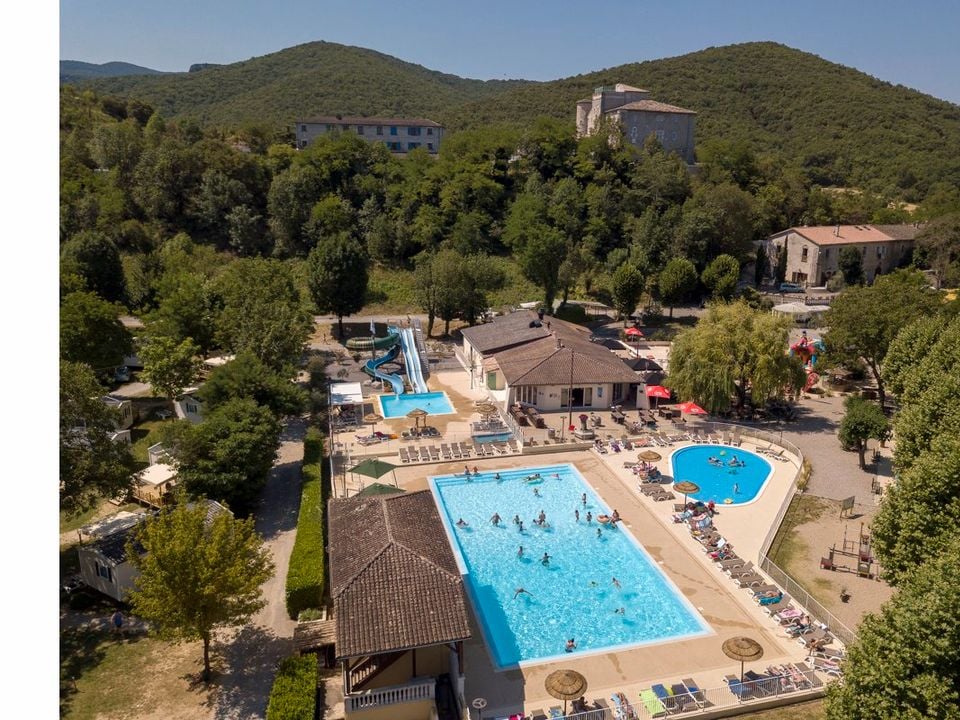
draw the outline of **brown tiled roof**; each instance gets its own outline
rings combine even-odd
[[[678,114],[698,114],[694,111],[653,100],[646,99],[626,104],[609,110],[606,113],[616,112],[624,110],[629,111],[643,111]]]
[[[539,327],[530,327],[530,323],[538,320],[538,314],[531,310],[519,310],[514,312],[494,318],[492,322],[464,329],[462,333],[477,351],[486,354],[513,347],[550,336],[552,331],[564,338],[589,338],[590,329],[549,316],[544,317]],[[549,321],[550,328],[546,329]]]
[[[340,116],[330,115],[328,116],[318,116],[300,119],[295,122],[299,124],[313,124],[388,125],[407,126],[442,127],[439,123],[425,118],[403,118],[352,116],[344,115]]]
[[[496,358],[509,385],[565,385],[571,382],[571,363],[574,384],[624,383],[639,383],[642,379],[618,357],[601,345],[573,338],[562,339],[562,347],[557,347],[557,338],[549,338],[497,353]]]
[[[904,225],[855,225],[805,226],[789,228],[793,231],[819,246],[878,243],[896,240],[913,240],[921,228],[911,224]]]
[[[872,225],[895,240],[915,240],[918,234],[923,230],[924,223],[911,223],[907,224],[884,224]]]
[[[338,658],[356,657],[451,642],[471,637],[464,598],[462,580],[430,491],[404,494],[329,500],[329,546],[331,590],[336,620],[336,654]]]

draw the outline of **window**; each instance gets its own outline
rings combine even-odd
[[[380,136],[383,135],[383,127],[381,126],[377,126],[376,131],[376,135]]]
[[[301,140],[300,145],[301,148],[303,148],[307,147],[307,143],[308,144],[306,140]]]
[[[307,126],[304,124],[302,124],[301,127],[301,132],[306,132],[307,130]]]
[[[395,137],[398,133],[398,128],[395,126],[391,126],[390,129],[390,135]]]
[[[364,126],[360,125],[357,125],[357,134],[360,135],[364,135]]]
[[[807,262],[808,256],[808,249],[809,248],[806,247],[802,248],[801,258],[801,262]]]
[[[408,141],[407,146],[408,151],[413,150],[420,147],[420,143],[416,142],[409,142]]]
[[[198,414],[199,410],[198,406],[196,404],[187,402],[186,405],[186,412],[193,414]]]
[[[429,136],[432,136],[433,134],[433,128],[427,128],[426,134]]]
[[[656,130],[654,134],[658,142],[662,143],[665,139],[665,131],[663,130]]]
[[[434,146],[433,143],[427,143],[427,148],[429,151],[433,151],[434,150]]]
[[[883,250],[882,246],[877,245],[876,252],[877,258],[882,258],[883,254]]]
[[[407,134],[411,136],[419,136],[421,133],[421,128],[417,127],[411,127],[407,129]]]
[[[95,568],[97,576],[109,580],[107,581],[113,583],[112,570],[109,566],[102,565],[98,562],[95,561]]]
[[[830,248],[828,247],[824,249],[824,257],[827,261],[828,260],[830,256]]]
[[[349,131],[351,126],[348,124],[344,124],[342,127],[342,128],[344,132]]]

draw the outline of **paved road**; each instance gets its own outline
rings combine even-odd
[[[224,637],[225,645],[220,645],[227,667],[221,691],[218,696],[215,717],[219,720],[257,720],[265,717],[266,705],[278,663],[292,652],[292,634],[296,623],[288,618],[283,598],[290,553],[294,543],[300,497],[300,469],[303,457],[303,441],[307,423],[300,418],[290,422],[284,432],[278,458],[268,479],[256,517],[256,529],[263,537],[275,564],[275,575],[262,587],[267,603],[250,624]]]

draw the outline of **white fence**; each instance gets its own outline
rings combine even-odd
[[[434,699],[436,682],[433,677],[421,682],[389,687],[373,689],[360,694],[347,695],[344,699],[346,707],[349,712],[405,703]]]

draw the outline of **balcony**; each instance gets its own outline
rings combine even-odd
[[[373,689],[347,695],[344,699],[346,713],[362,711],[385,706],[428,701],[432,703],[435,696],[436,679],[431,677],[411,681],[405,684]]]

